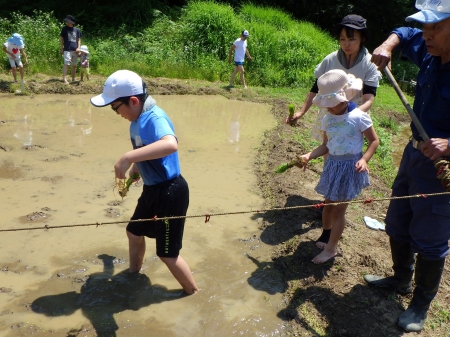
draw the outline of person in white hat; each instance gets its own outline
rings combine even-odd
[[[78,54],[79,52],[80,60],[80,81],[83,81],[84,75],[85,73],[86,75],[86,79],[89,80],[90,69],[89,64],[89,51],[87,46],[86,45],[82,45],[81,47],[77,49]]]
[[[294,124],[307,113],[313,104],[312,100],[318,94],[317,79],[326,72],[332,69],[340,69],[355,76],[363,80],[363,88],[356,96],[352,98],[352,102],[355,102],[360,110],[370,113],[371,107],[375,99],[378,86],[381,79],[381,74],[377,69],[376,65],[371,62],[371,55],[365,46],[370,37],[370,34],[365,17],[355,14],[349,14],[344,17],[340,23],[336,25],[335,35],[339,43],[339,49],[327,55],[315,68],[314,75],[316,79],[300,109],[291,116],[287,116],[285,120],[287,124]],[[327,111],[322,108],[317,112],[315,122],[311,130],[311,137],[322,142],[321,122]],[[316,247],[323,249],[328,241],[332,228],[323,226],[321,235],[316,241]],[[322,207],[318,211],[322,211]]]
[[[28,59],[24,49],[25,46],[23,37],[19,33],[14,33],[4,44],[2,50],[6,53],[11,66],[14,82],[17,83],[17,79],[16,68],[19,67],[20,74],[22,83],[24,82],[24,75],[23,64],[21,61],[21,54],[24,54],[26,64],[28,63]]]
[[[425,141],[415,125],[411,122],[412,139],[405,147],[398,172],[392,187],[392,196],[399,197],[422,194],[447,192],[439,180],[433,161],[440,157],[450,156],[450,0],[416,0],[416,8],[420,10],[405,20],[422,22],[422,29],[402,27],[393,30],[387,40],[373,51],[372,60],[380,70],[390,63],[393,50],[397,50],[420,68],[417,77],[417,83],[413,108],[415,114],[430,139]],[[392,200],[389,205],[385,221],[390,244],[394,275],[387,277],[367,275],[363,278],[371,285],[389,288],[403,295],[413,292],[413,296],[406,311],[399,316],[397,324],[404,330],[417,332],[423,329],[429,308],[438,291],[447,256],[449,252],[450,228],[450,195],[445,194],[428,198],[404,198]],[[415,287],[411,286],[414,274]]]
[[[130,136],[133,149],[123,154],[114,166],[116,179],[125,179],[127,170],[130,178],[137,172],[144,183],[142,193],[131,220],[171,217],[181,217],[165,221],[130,221],[126,229],[129,245],[130,273],[139,272],[142,266],[146,249],[145,236],[156,239],[156,254],[165,264],[187,294],[194,294],[199,291],[188,265],[179,253],[181,248],[186,214],[189,202],[189,190],[187,182],[181,175],[177,149],[178,143],[171,120],[163,110],[156,105],[156,101],[146,93],[146,85],[140,75],[128,70],[119,70],[110,75],[105,82],[102,94],[91,98],[91,104],[97,107],[110,106],[113,111],[130,122]]]
[[[317,79],[318,93],[311,102],[317,106],[328,110],[327,114],[323,117],[321,125],[323,136],[322,144],[312,151],[300,157],[299,166],[306,169],[307,163],[311,160],[328,154],[327,159],[324,164],[324,168],[315,190],[325,198],[322,219],[323,225],[331,228],[330,237],[322,252],[313,258],[312,262],[320,264],[336,256],[338,242],[343,232],[346,223],[345,214],[348,204],[326,205],[332,203],[349,201],[355,198],[370,184],[368,164],[379,144],[379,139],[374,129],[370,115],[359,109],[351,99],[362,90],[363,83],[361,79],[356,79],[353,75],[349,75],[342,70],[336,69],[328,71]],[[366,152],[362,152],[365,137],[368,142]]]
[[[245,71],[244,66],[245,57],[246,55],[251,62],[252,58],[247,47],[247,40],[249,37],[249,33],[247,30],[243,30],[239,38],[235,40],[235,41],[230,48],[229,53],[228,59],[228,63],[231,63],[233,51],[234,51],[234,60],[235,68],[231,76],[230,80],[229,87],[233,87],[234,79],[238,72],[240,73],[240,78],[243,86],[246,90],[247,88],[245,81],[245,77],[244,75]]]

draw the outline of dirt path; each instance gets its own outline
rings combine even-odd
[[[321,234],[321,215],[311,207],[265,213],[261,226],[260,241],[273,247],[273,263],[264,268],[274,268],[283,276],[286,283],[285,308],[279,311],[279,316],[289,322],[289,332],[297,336],[402,336],[406,334],[396,327],[397,316],[408,306],[411,296],[402,297],[390,291],[368,287],[363,280],[364,273],[392,275],[390,252],[385,232],[368,230],[361,219],[365,215],[382,218],[388,202],[375,202],[367,204],[356,204],[349,207],[347,215],[348,225],[345,230],[339,246],[339,255],[333,260],[318,266],[309,261],[319,252],[313,243]],[[261,193],[265,199],[267,208],[320,204],[321,198],[313,191],[323,165],[315,164],[305,172],[294,168],[283,174],[276,175],[272,172],[277,166],[306,151],[295,139],[299,128],[310,128],[312,124],[305,119],[294,128],[282,123],[286,112],[287,101],[258,96],[250,89],[246,91],[238,88],[227,91],[224,83],[213,83],[190,80],[177,80],[154,78],[145,78],[151,94],[173,94],[222,95],[228,98],[270,103],[275,118],[281,122],[275,129],[267,131],[255,161],[255,168]],[[419,336],[447,337],[450,333],[450,263],[448,259],[438,295],[431,308],[425,330]],[[102,89],[104,78],[93,76],[90,81],[65,85],[58,79],[40,75],[28,80],[26,86],[30,94],[50,93],[81,94],[98,94]],[[389,196],[391,190],[375,177],[371,176],[371,186],[365,190],[362,198]],[[17,88],[10,88],[10,77],[0,74],[0,92],[14,92]]]

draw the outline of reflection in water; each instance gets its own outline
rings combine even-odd
[[[235,152],[239,152],[239,146],[238,144],[240,136],[239,121],[240,114],[236,117],[234,114],[230,122],[228,134],[227,138],[228,140],[231,144],[235,144]]]
[[[82,147],[84,144],[84,137],[88,136],[92,133],[91,110],[91,105],[87,106],[83,103],[78,101],[72,102],[66,99],[66,108],[68,131],[68,136],[73,139],[75,143],[78,147]]]
[[[33,134],[32,127],[32,118],[28,118],[27,109],[26,105],[21,102],[16,105],[15,113],[17,124],[17,128],[13,136],[20,141],[26,148],[32,145]]]
[[[38,298],[31,304],[31,308],[34,312],[53,317],[72,315],[76,310],[81,309],[83,314],[92,324],[98,336],[111,337],[116,336],[116,332],[119,328],[113,315],[129,309],[135,311],[152,304],[182,298],[186,294],[181,290],[168,291],[164,286],[152,285],[148,276],[138,273],[130,273],[126,270],[114,275],[114,263],[115,257],[105,254],[97,256],[104,262],[104,271],[90,275],[78,294],[74,291],[61,294],[49,295]]]

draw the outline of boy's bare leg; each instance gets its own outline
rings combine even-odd
[[[244,89],[247,89],[246,82],[245,84],[245,79],[244,75],[245,71],[243,67],[241,65],[242,69],[240,71],[240,78],[243,85]]]
[[[20,66],[19,69],[20,74],[22,82],[24,81],[24,70],[23,66]]]
[[[67,75],[68,65],[64,64],[63,69],[63,81],[66,85],[67,84],[69,83],[66,78]]]
[[[179,256],[175,258],[161,257],[160,258],[167,266],[170,271],[180,284],[184,290],[187,294],[196,294],[199,290],[192,275],[191,271],[186,261],[179,255]]]
[[[320,254],[313,258],[312,262],[318,264],[323,263],[337,255],[337,246],[340,238],[344,230],[346,222],[345,217],[345,212],[347,208],[348,204],[344,204],[340,205],[330,206],[332,209],[332,215],[334,219],[331,231],[330,238],[324,249]]]
[[[73,82],[75,81],[76,71],[77,66],[75,65],[76,66],[72,66],[72,70],[71,72],[72,78],[72,82]]]
[[[234,80],[236,75],[239,70],[238,66],[236,66],[231,76],[229,85],[230,87],[233,86]]]
[[[143,236],[137,236],[127,231],[127,234],[129,242],[129,272],[139,272],[142,266],[146,248],[145,237]]]
[[[15,83],[17,83],[17,76],[16,69],[14,66],[12,69],[11,67],[13,78]]]
[[[82,72],[81,71],[80,77],[80,81],[83,81],[83,77],[84,73]]]

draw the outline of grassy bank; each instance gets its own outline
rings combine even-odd
[[[99,32],[85,31],[81,22],[78,26],[83,33],[82,44],[89,46],[91,70],[92,74],[107,75],[118,69],[128,68],[146,76],[188,79],[192,78],[210,81],[228,81],[232,67],[227,62],[229,48],[244,28],[250,31],[249,48],[254,59],[250,62],[246,62],[247,82],[253,86],[298,88],[310,86],[314,79],[313,74],[314,67],[329,53],[337,49],[338,45],[336,38],[317,28],[313,23],[294,20],[289,14],[276,9],[248,4],[241,7],[237,10],[228,5],[218,4],[213,1],[191,1],[181,12],[176,21],[157,10],[153,11],[152,25],[139,31],[130,31],[118,21],[114,29],[109,28]],[[0,18],[0,41],[4,41],[16,31],[24,36],[26,49],[30,62],[27,67],[30,73],[43,73],[55,75],[60,73],[61,59],[59,52],[59,35],[63,22],[58,21],[51,13],[36,11],[30,17],[14,11],[9,18]],[[394,74],[401,78],[414,78],[414,69],[399,60],[394,64]],[[10,68],[5,54],[0,63],[0,71],[5,72]]]

